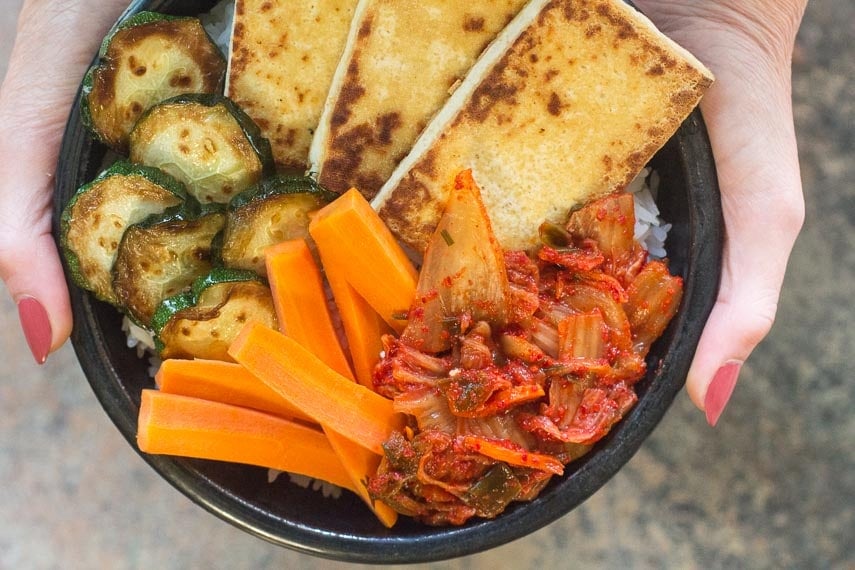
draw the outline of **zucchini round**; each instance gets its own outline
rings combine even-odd
[[[216,268],[207,275],[197,279],[190,290],[165,300],[157,310],[152,320],[152,325],[156,333],[155,342],[161,358],[198,358],[231,361],[227,349],[247,321],[256,321],[274,329],[278,327],[271,290],[252,272],[221,268]]]
[[[220,254],[224,264],[229,267],[252,270],[262,276],[266,276],[264,251],[267,247],[286,240],[308,237],[309,213],[320,208],[336,197],[334,193],[327,191],[311,178],[277,176],[264,181],[236,196],[229,204],[227,221],[220,248]]]
[[[203,203],[227,203],[237,194],[261,180],[263,176],[274,173],[269,141],[261,136],[258,128],[246,114],[227,98],[214,95],[185,95],[170,99],[152,107],[138,120],[129,137],[130,157],[131,162],[159,167],[187,185],[188,191]]]
[[[162,216],[156,216],[128,228],[123,237],[113,269],[113,286],[118,302],[131,318],[143,326],[148,326],[156,309],[165,298],[170,297],[189,287],[196,278],[209,272],[212,266],[211,244],[213,237],[224,227],[225,213],[213,212],[195,218],[172,212]]]
[[[117,300],[112,285],[112,270],[123,234],[128,226],[142,221],[148,217],[180,204],[187,204],[187,195],[182,184],[156,169],[120,161],[104,171],[93,181],[79,188],[65,207],[60,220],[61,248],[72,278],[78,286],[94,293],[97,298],[115,304]]]
[[[197,18],[176,17],[148,12],[142,12],[130,18],[105,38],[101,48],[99,63],[91,68],[84,78],[81,102],[81,114],[84,123],[100,141],[120,152],[126,151],[130,131],[139,117],[154,104],[183,93],[217,93],[222,91],[226,68],[225,59],[207,34]]]

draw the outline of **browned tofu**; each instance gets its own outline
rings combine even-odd
[[[331,84],[333,74],[344,47],[357,0],[236,0],[226,94],[250,115],[270,141],[275,162],[280,170],[304,171],[307,167],[309,146]]]
[[[697,59],[655,29],[647,19],[620,0],[533,0],[482,56],[372,202],[391,229],[408,245],[422,252],[440,216],[445,201],[446,187],[460,170],[470,168],[480,188],[497,237],[504,248],[525,249],[537,244],[539,226],[543,221],[563,222],[572,207],[625,187],[683,122],[714,78]]]
[[[369,199],[374,196],[402,158],[408,153],[419,133],[448,98],[452,88],[466,73],[479,55],[525,4],[525,0],[470,0],[466,2],[450,2],[446,0],[364,0],[358,4],[347,45],[335,76],[327,104],[310,153],[310,161],[320,183],[331,190],[341,193],[354,186]]]

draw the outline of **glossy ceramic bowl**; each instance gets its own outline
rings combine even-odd
[[[567,514],[608,481],[631,457],[667,411],[676,394],[681,390],[701,331],[716,294],[719,275],[722,232],[720,202],[712,155],[702,118],[696,110],[651,163],[661,176],[658,202],[664,219],[673,224],[666,246],[673,271],[685,277],[685,293],[682,307],[666,332],[649,353],[649,375],[637,385],[639,403],[586,457],[569,465],[563,477],[557,477],[531,503],[515,503],[494,520],[473,520],[461,527],[432,528],[403,517],[392,530],[384,528],[356,496],[346,492],[338,499],[326,499],[318,492],[295,485],[284,476],[269,484],[266,469],[230,464],[141,454],[147,462],[164,478],[198,504],[237,527],[284,547],[339,560],[379,563],[400,563],[447,559],[485,550],[524,536]],[[69,280],[74,320],[72,342],[83,370],[97,398],[130,445],[134,448],[141,389],[154,386],[147,372],[148,363],[126,347],[119,312],[73,286]],[[77,102],[67,124],[56,182],[55,219],[75,189],[96,176],[108,152],[83,129]],[[214,2],[136,1],[123,17],[144,9],[192,15],[209,9]]]

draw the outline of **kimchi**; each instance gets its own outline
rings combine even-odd
[[[588,452],[638,401],[633,385],[646,374],[645,358],[652,343],[660,336],[679,307],[683,280],[670,274],[665,261],[648,261],[646,251],[633,238],[635,219],[631,194],[608,195],[571,213],[565,226],[545,224],[540,228],[542,245],[533,251],[503,251],[497,243],[472,174],[465,170],[455,180],[444,214],[426,250],[415,298],[403,334],[383,337],[384,352],[374,374],[375,390],[394,400],[395,409],[408,415],[409,425],[386,441],[384,458],[376,475],[369,480],[369,492],[401,513],[431,524],[462,524],[472,517],[494,518],[513,501],[533,500],[553,476],[563,475],[564,466]]]

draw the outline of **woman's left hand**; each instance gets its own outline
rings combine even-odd
[[[68,291],[56,247],[51,232],[52,201],[54,178],[62,136],[74,96],[87,67],[105,34],[127,4],[126,0],[75,0],[60,2],[48,0],[25,0],[19,17],[17,34],[7,73],[0,90],[0,236],[0,275],[17,306],[23,330],[35,360],[42,364],[50,352],[61,346],[70,334],[72,323]]]

